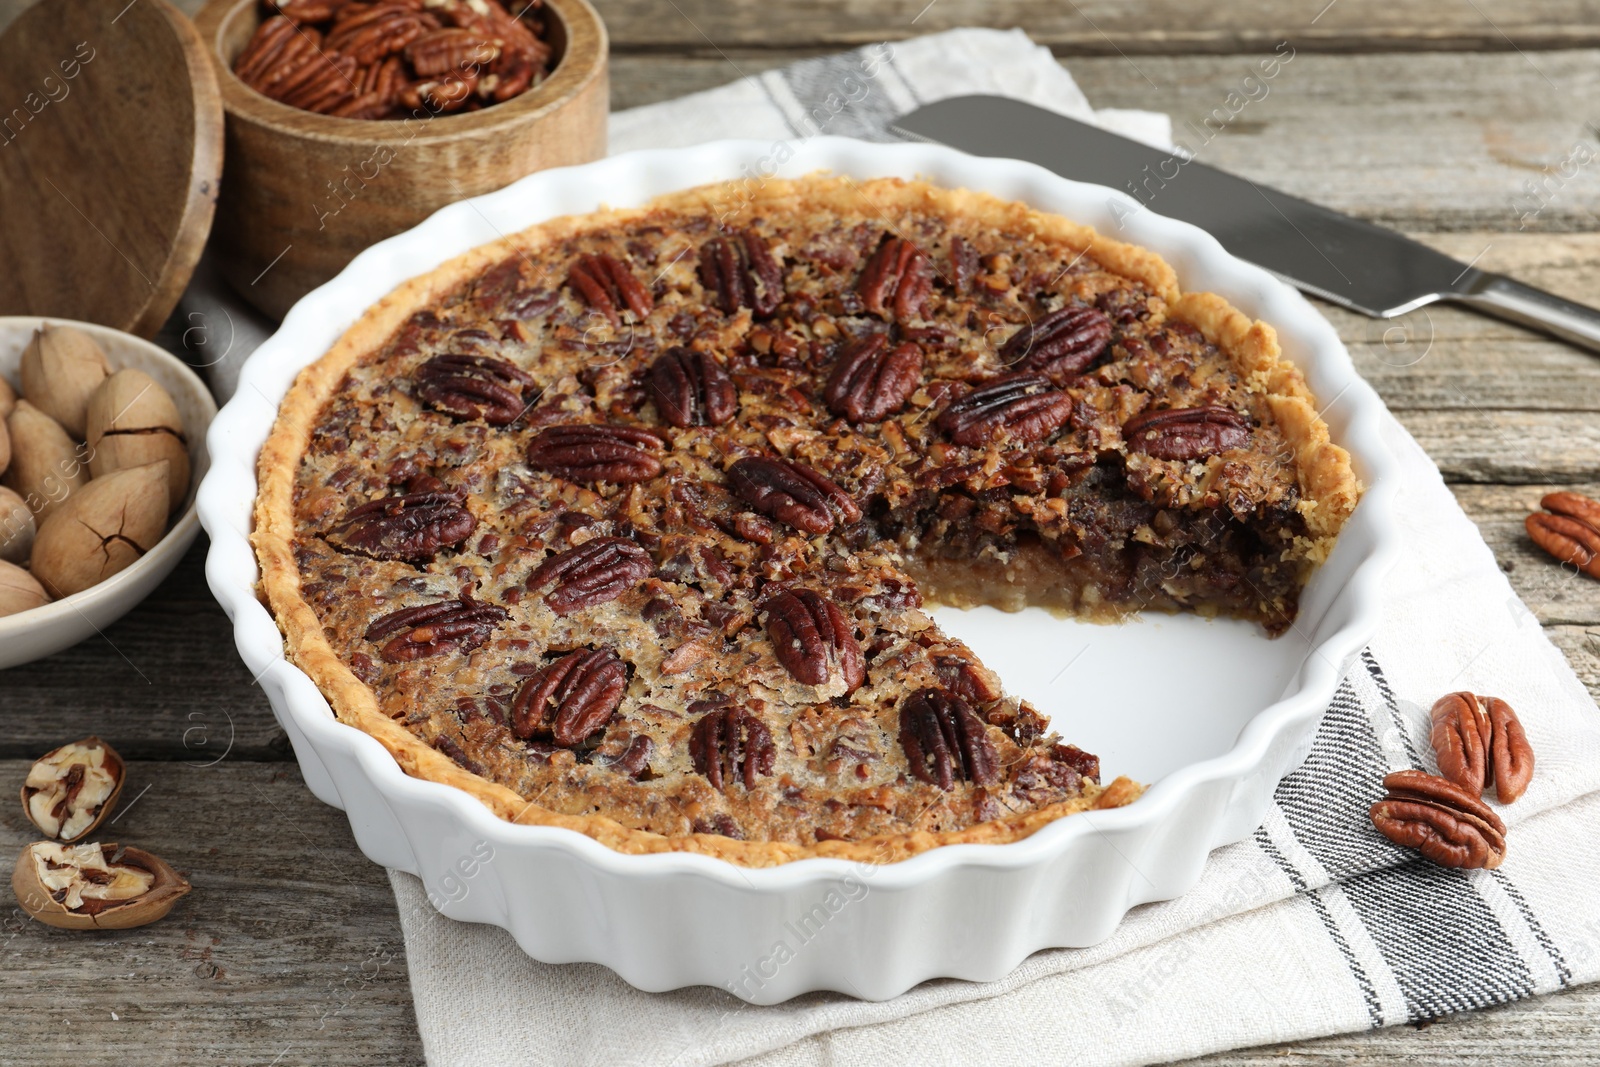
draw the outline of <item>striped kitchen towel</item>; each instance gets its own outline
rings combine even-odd
[[[1506,579],[1425,454],[1391,416],[1384,431],[1403,469],[1399,517],[1407,547],[1392,577],[1380,632],[1337,690],[1306,763],[1282,781],[1267,819],[1249,840],[1214,852],[1198,886],[1178,900],[1136,908],[1108,940],[1094,948],[1040,952],[999,983],[935,981],[882,1004],[817,993],[774,1007],[751,1007],[720,990],[700,988],[659,995],[638,992],[598,965],[547,966],[528,959],[503,930],[453,923],[431,909],[416,878],[393,873],[421,1035],[430,1063],[440,1067],[475,1064],[911,1065],[1021,1062],[1142,1065],[1220,1050],[1397,1024],[1545,993],[1600,977],[1600,712]],[[803,62],[719,89],[613,116],[612,150],[671,146],[730,136],[773,138],[775,152],[796,151],[816,132],[883,138],[886,120],[938,97],[976,92],[1009,94],[1164,145],[1171,134],[1164,115],[1094,112],[1062,67],[1020,33],[957,31]],[[1428,742],[1428,707],[1436,696],[1459,688],[1501,695],[1518,708],[1540,761],[1531,789],[1502,813],[1510,826],[1508,859],[1494,872],[1450,872],[1430,865],[1373,833],[1366,815],[1388,770],[1435,766]]]

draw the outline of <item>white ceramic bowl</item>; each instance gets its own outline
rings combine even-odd
[[[1379,438],[1380,403],[1324,319],[1284,283],[1229,256],[1214,239],[1191,226],[1154,215],[1120,192],[1064,180],[1032,164],[971,157],[942,147],[817,138],[800,143],[775,173],[787,177],[824,169],[861,178],[897,175],[986,191],[1081,221],[1166,255],[1186,288],[1210,289],[1277,327],[1287,355],[1304,369],[1337,439],[1351,450],[1368,489],[1329,559],[1307,587],[1295,629],[1273,642],[1245,624],[1162,617],[1108,627],[1057,619],[1042,612],[941,611],[939,621],[972,643],[1016,691],[1037,701],[1070,739],[1100,753],[1109,774],[1129,773],[1154,785],[1131,807],[1064,818],[1016,844],[945,846],[893,865],[873,867],[819,858],[753,871],[691,854],[624,855],[571,831],[505,823],[461,791],[406,776],[374,738],[337,722],[311,679],[283,659],[282,635],[254,593],[259,571],[249,543],[257,455],[291,381],[372,303],[403,281],[465,250],[551,217],[640,202],[669,191],[771,171],[769,143],[728,141],[686,149],[629,153],[592,164],[537,173],[499,192],[457,204],[357,257],[339,277],[304,298],[243,369],[240,389],[212,426],[213,471],[200,490],[201,518],[213,541],[206,571],[213,590],[234,621],[238,647],[290,736],[309,786],[318,797],[347,811],[359,847],[374,861],[418,875],[446,916],[505,927],[539,961],[603,963],[643,990],[716,984],[756,1003],[774,1003],[816,989],[882,1000],[934,976],[992,981],[1041,948],[1090,945],[1106,937],[1132,905],[1179,895],[1194,883],[1210,850],[1245,837],[1260,822],[1276,783],[1302,759],[1341,673],[1376,630],[1382,577],[1393,560],[1393,465]]]
[[[172,396],[183,423],[192,466],[191,487],[180,514],[157,545],[132,565],[91,588],[45,606],[0,619],[0,670],[56,653],[104,629],[145,598],[175,568],[200,530],[195,507],[196,487],[208,468],[205,437],[217,410],[208,388],[186,364],[152,343],[105,326],[69,320],[21,316],[0,318],[0,374],[20,393],[19,368],[22,354],[37,329],[43,324],[72,326],[92,336],[104,351],[113,369],[135,368],[148,374]]]

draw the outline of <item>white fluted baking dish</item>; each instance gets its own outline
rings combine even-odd
[[[780,165],[769,142],[724,141],[687,149],[630,153],[587,165],[540,172],[493,194],[458,203],[358,256],[338,277],[305,297],[243,368],[238,391],[210,429],[211,471],[199,492],[200,519],[213,540],[206,570],[212,589],[233,620],[238,648],[290,737],[312,793],[347,812],[358,844],[373,861],[419,875],[444,915],[504,927],[539,961],[603,963],[643,990],[714,984],[756,1003],[774,1003],[816,989],[882,1000],[932,977],[994,980],[1043,947],[1091,945],[1107,936],[1131,906],[1180,895],[1196,881],[1209,850],[1245,837],[1260,822],[1275,784],[1302,759],[1341,673],[1376,630],[1383,577],[1394,557],[1394,470],[1379,436],[1380,400],[1359,377],[1332,328],[1302,297],[1264,271],[1236,260],[1201,230],[1154,214],[1121,193],[1060,178],[1030,163],[977,158],[932,145],[884,145],[821,137],[789,145]],[[295,374],[322,354],[370,305],[401,283],[466,250],[553,217],[639,203],[658,195],[718,180],[794,177],[821,169],[860,178],[900,176],[984,191],[1059,214],[1159,252],[1175,267],[1184,290],[1211,290],[1277,328],[1285,355],[1303,369],[1337,441],[1349,449],[1367,490],[1328,561],[1306,587],[1298,622],[1277,641],[1244,623],[1162,615],[1104,627],[1030,612],[939,610],[940,625],[967,640],[1016,692],[1035,701],[1067,738],[1100,755],[1108,775],[1125,773],[1154,784],[1130,807],[1067,817],[1014,844],[945,846],[886,867],[814,858],[769,869],[746,869],[694,854],[621,855],[574,831],[504,823],[464,792],[406,776],[376,739],[338,722],[311,679],[284,660],[281,633],[256,595],[258,566],[249,543],[258,454]]]

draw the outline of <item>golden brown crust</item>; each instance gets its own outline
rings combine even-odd
[[[752,194],[745,186],[709,186],[664,197],[643,207],[553,220],[464,254],[401,286],[369,309],[323,357],[302,370],[286,397],[259,461],[260,486],[252,538],[263,569],[262,590],[282,629],[289,658],[317,683],[340,719],[379,739],[408,774],[462,788],[506,820],[573,829],[623,852],[692,851],[748,866],[767,866],[818,855],[867,862],[892,862],[947,843],[1004,843],[1026,837],[1050,821],[1084,809],[1129,803],[1141,788],[1124,778],[1102,788],[1089,782],[1076,800],[949,831],[887,835],[854,841],[822,841],[814,845],[738,840],[702,832],[676,838],[627,827],[603,815],[566,815],[531,804],[512,790],[471,773],[383,713],[374,694],[335,653],[312,606],[303,599],[294,551],[294,489],[296,472],[322,408],[352,367],[380,346],[416,311],[432,304],[511,253],[536,249],[597,225],[616,224],[659,210],[711,212],[728,222],[802,208],[816,210],[864,197],[888,210],[912,207],[981,219],[998,229],[1067,244],[1092,256],[1106,268],[1141,282],[1227,354],[1252,389],[1265,395],[1295,453],[1306,526],[1317,542],[1305,555],[1320,560],[1360,493],[1345,451],[1331,442],[1298,370],[1282,358],[1273,329],[1246,317],[1214,294],[1181,293],[1170,265],[1146,249],[1110,240],[1083,226],[979,193],[887,178],[869,182],[813,177],[796,181],[769,181]]]

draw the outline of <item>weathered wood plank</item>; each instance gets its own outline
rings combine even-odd
[[[1243,7],[1220,0],[1188,4],[1177,0],[1090,0],[1058,5],[1026,0],[885,0],[870,5],[833,0],[797,5],[725,4],[710,0],[688,0],[664,6],[645,0],[596,0],[618,52],[681,52],[714,47],[781,48],[796,46],[839,47],[973,25],[1020,26],[1065,55],[1228,53],[1267,48],[1290,36],[1305,50],[1340,52],[1370,51],[1550,49],[1600,43],[1592,5],[1581,0],[1481,0],[1475,5],[1392,4],[1379,0],[1266,0]],[[37,0],[0,0],[1,26]],[[176,6],[192,15],[205,0],[174,0]]]
[[[203,570],[207,539],[202,535],[174,572],[153,595],[103,633],[55,656],[0,672],[0,703],[5,713],[5,730],[0,733],[0,758],[31,758],[65,741],[93,733],[107,739],[128,759],[156,758],[207,763],[229,754],[232,759],[285,759],[288,754],[288,740],[276,724],[262,690],[254,685],[234,646],[231,625],[205,585]]]
[[[1600,479],[1600,419],[1592,412],[1518,411],[1480,407],[1462,411],[1408,410],[1395,414],[1443,471],[1447,481],[1494,483],[1572,483]]]
[[[1600,704],[1600,625],[1590,625],[1581,626],[1551,626],[1546,629],[1547,634],[1563,653],[1594,699]]]
[[[1018,26],[1064,54],[1095,55],[1253,51],[1290,37],[1304,49],[1348,52],[1445,49],[1489,50],[1567,47],[1600,41],[1600,28],[1582,3],[1515,3],[1511,0],[1481,0],[1475,5],[1392,4],[1377,0],[1338,0],[1334,3],[1266,0],[1248,5],[1151,0],[1135,3],[1101,0],[1049,5],[1023,0],[887,0],[868,5],[842,0],[820,0],[802,5],[724,4],[709,0],[682,0],[666,7],[646,0],[596,0],[618,51],[679,51],[712,47],[842,46],[904,37],[969,25]]]
[[[1586,121],[1587,103],[1600,94],[1600,56],[1592,50],[1533,54],[1322,56],[1298,53],[1269,83],[1245,84],[1259,56],[1185,56],[1076,58],[1064,61],[1095,106],[1157,109],[1172,114],[1176,136],[1205,162],[1346,212],[1406,230],[1592,231],[1600,211],[1600,159],[1576,168],[1568,180],[1556,173],[1577,143],[1600,155]],[[676,97],[769,69],[807,54],[805,50],[774,55],[727,49],[695,57],[618,54],[612,64],[613,107],[622,108]],[[1536,201],[1524,187],[1531,181],[1545,187]]]
[[[7,887],[0,891],[0,1003],[5,1004],[3,1063],[38,1064],[67,1062],[108,1067],[164,1067],[170,1063],[419,1064],[421,1060],[395,903],[384,871],[359,854],[342,813],[313,799],[293,764],[226,762],[204,769],[171,762],[132,762],[121,813],[103,838],[137,845],[164,857],[188,876],[195,888],[163,922],[131,931],[86,933],[54,930],[26,918]],[[0,805],[0,854],[9,859],[35,835],[15,803]],[[13,796],[28,767],[21,761],[0,761],[0,793]]]

